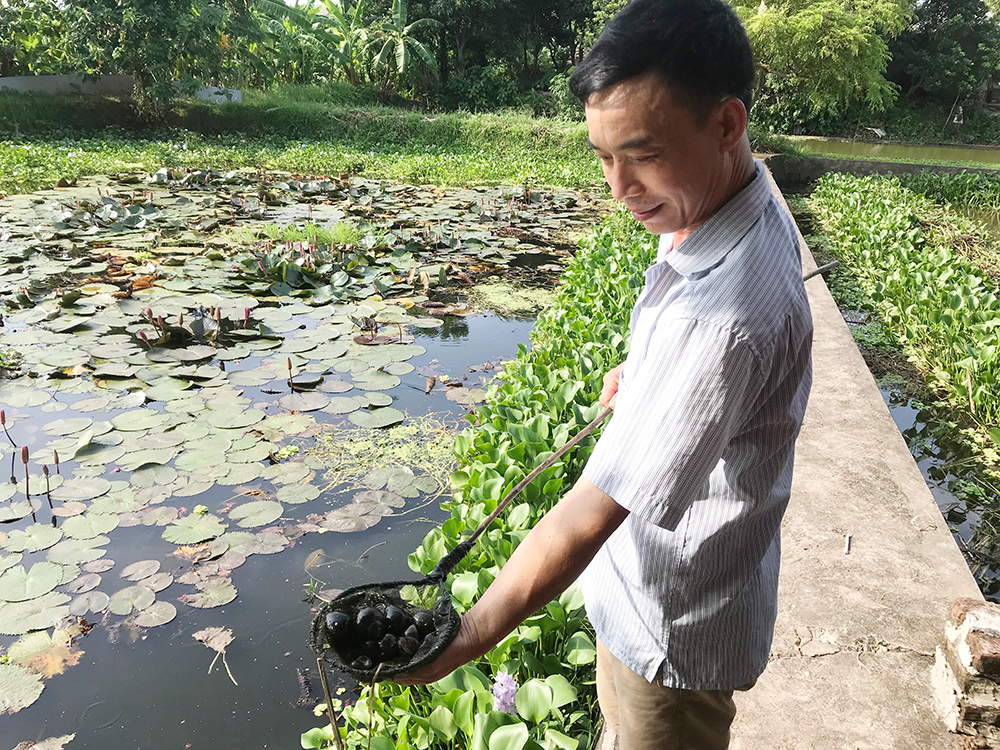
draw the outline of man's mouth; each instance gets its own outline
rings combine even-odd
[[[660,204],[646,210],[640,210],[632,208],[629,209],[635,219],[640,222],[644,222],[652,219],[662,206],[664,204]]]

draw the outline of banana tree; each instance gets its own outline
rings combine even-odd
[[[320,0],[326,15],[331,32],[338,38],[336,49],[339,62],[349,82],[353,85],[360,85],[364,83],[364,56],[370,42],[370,33],[363,21],[366,0],[358,0],[352,9],[346,5],[344,0]]]
[[[441,26],[439,21],[429,18],[421,18],[407,25],[407,9],[406,0],[394,0],[389,20],[383,22],[371,43],[373,47],[380,47],[373,64],[373,70],[379,77],[383,93],[398,89],[400,84],[412,76],[421,64],[437,76],[437,66],[433,55],[415,35],[418,31],[435,29]]]

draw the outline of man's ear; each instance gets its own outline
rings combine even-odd
[[[712,116],[713,123],[720,139],[720,151],[727,152],[736,146],[741,141],[746,130],[748,117],[746,109],[742,101],[736,97],[729,97],[717,106]]]

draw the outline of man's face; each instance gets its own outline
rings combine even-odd
[[[608,89],[590,95],[585,108],[590,144],[600,161],[614,198],[622,202],[651,234],[662,234],[693,229],[709,217],[716,207],[724,178],[725,150],[714,116],[701,128],[687,109],[679,104],[655,75],[648,74],[624,81]]]

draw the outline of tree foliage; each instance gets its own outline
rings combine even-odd
[[[58,6],[51,0],[0,0],[0,77],[60,72],[70,67],[64,44],[66,24]]]
[[[907,10],[895,0],[860,0],[854,3],[835,0],[778,0],[773,3],[738,0],[734,4],[746,27],[758,64],[757,98],[762,108],[771,110],[770,114],[790,118],[842,111],[854,100],[861,100],[873,109],[883,109],[895,101],[896,89],[884,76],[890,55],[884,37],[892,37],[901,31],[907,18]]]
[[[913,23],[891,43],[892,60],[888,76],[902,87],[908,97],[927,96],[940,100],[946,107],[956,101],[971,101],[978,98],[980,88],[989,74],[1000,67],[1000,29],[996,17],[991,17],[984,0],[924,0],[917,5]]]

